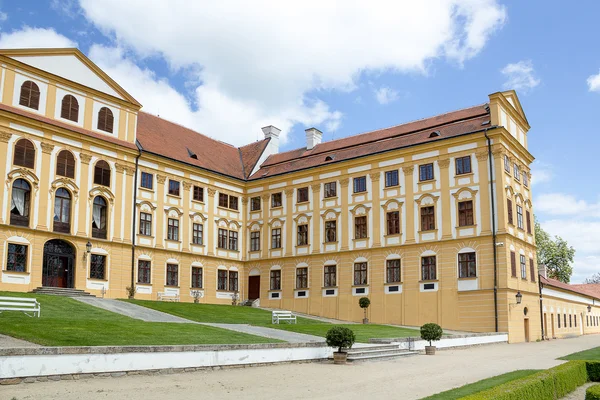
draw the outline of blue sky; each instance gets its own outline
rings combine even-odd
[[[534,211],[546,229],[567,239],[577,250],[574,283],[600,271],[600,183],[595,172],[600,136],[594,119],[600,109],[600,52],[598,48],[600,2],[580,1],[566,7],[559,1],[442,0],[393,2],[373,1],[367,9],[349,9],[333,2],[306,1],[297,4],[257,0],[252,7],[224,0],[217,5],[202,2],[131,0],[8,1],[0,0],[0,47],[55,47],[76,45],[138,99],[147,111],[181,123],[208,135],[240,146],[261,137],[260,126],[271,124],[282,128],[282,150],[304,146],[304,128],[315,126],[322,130],[326,141],[486,102],[488,94],[508,88],[516,88],[530,124],[529,151],[537,158],[533,166]]]

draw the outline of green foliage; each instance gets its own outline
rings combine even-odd
[[[575,249],[569,245],[565,240],[558,236],[552,238],[547,232],[543,230],[539,222],[536,217],[535,222],[535,236],[537,248],[537,260],[538,264],[546,265],[547,273],[549,277],[568,284],[573,271],[572,265],[574,261]]]
[[[600,362],[596,361],[586,361],[587,371],[589,380],[593,382],[600,382]]]
[[[365,309],[369,307],[371,303],[369,298],[365,297],[361,297],[359,300],[359,306],[364,309]]]
[[[420,334],[422,339],[428,341],[430,346],[432,345],[432,341],[436,341],[440,340],[443,334],[443,330],[438,324],[432,323],[428,323],[423,325],[420,329]]]
[[[128,286],[124,289],[126,289],[127,296],[130,298],[133,298],[136,292],[136,291],[135,287],[131,286]]]
[[[591,386],[587,388],[586,393],[585,400],[600,400],[600,384],[596,384]]]
[[[535,374],[525,378],[515,380],[478,393],[463,398],[463,400],[521,400],[523,399],[534,400],[558,399],[563,397],[588,381],[588,377],[585,361],[572,361]]]
[[[335,326],[327,331],[326,336],[326,342],[328,346],[333,347],[337,347],[339,352],[341,352],[343,347],[347,349],[351,348],[355,341],[355,335],[353,331],[346,327],[340,326]]]

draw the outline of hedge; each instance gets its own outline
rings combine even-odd
[[[596,384],[587,388],[586,393],[585,400],[600,400],[600,384]]]
[[[595,382],[600,382],[600,362],[598,361],[586,361],[587,365],[587,370],[588,376],[590,381]]]

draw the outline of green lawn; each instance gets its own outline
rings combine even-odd
[[[568,355],[560,358],[562,360],[596,360],[600,361],[600,347],[595,347],[597,348],[594,348],[579,352]]]
[[[193,324],[165,323],[153,323],[137,320],[87,305],[66,297],[10,292],[0,292],[0,296],[19,297],[36,297],[41,304],[41,318],[31,318],[20,312],[4,312],[0,314],[0,333],[47,346],[91,346],[114,345],[164,345],[187,344],[240,344],[278,342],[277,340],[260,337],[212,327]]]
[[[517,379],[526,377],[540,371],[538,370],[519,370],[515,371],[489,378],[457,388],[443,392],[427,397],[421,400],[452,400],[457,399],[480,392],[505,383]]]
[[[352,330],[355,334],[357,342],[368,343],[370,338],[394,338],[414,336],[420,336],[419,330],[413,329],[403,328],[384,325],[370,324],[343,324],[335,326],[344,326]],[[279,329],[325,337],[326,333],[333,325],[322,323],[316,323],[314,324],[301,324],[295,325],[291,324],[269,325],[267,326]]]

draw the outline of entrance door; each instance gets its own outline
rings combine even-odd
[[[259,299],[260,295],[260,276],[249,276],[248,294],[248,298],[251,300]]]
[[[45,286],[67,288],[74,288],[75,251],[72,246],[67,242],[60,240],[50,240],[44,245],[43,268],[43,274],[42,285]]]
[[[525,342],[529,342],[530,341],[529,334],[529,319],[524,319],[524,326]]]

